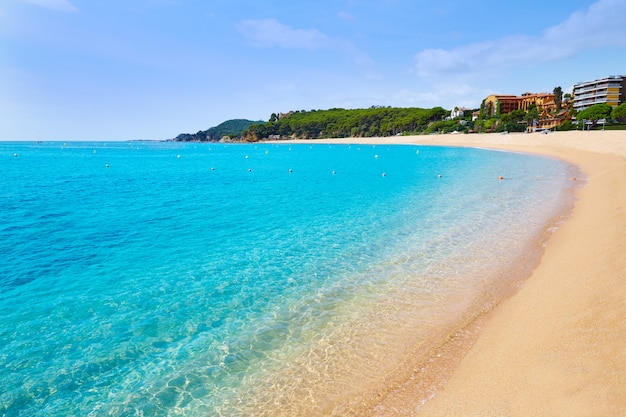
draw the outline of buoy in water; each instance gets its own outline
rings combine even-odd
[[[572,181],[576,181],[578,179],[576,177],[572,177],[571,179]]]
[[[93,152],[95,155],[97,153],[95,149],[94,148]]]
[[[382,177],[385,177],[386,175],[386,174],[384,171],[382,174]]]
[[[499,180],[503,180],[504,179],[503,176],[499,176]]]
[[[376,159],[378,159],[378,155],[377,154],[373,157]]]
[[[442,176],[440,173],[437,177],[437,178],[441,178]]]
[[[291,169],[289,169],[289,173],[292,173],[294,171]]]
[[[248,172],[252,172],[252,168],[251,170],[249,167]]]
[[[334,176],[336,173],[336,171],[333,170],[332,173]]]
[[[108,163],[104,165],[106,166],[104,167],[109,168],[109,164]]]
[[[181,157],[180,153],[178,156],[177,154],[177,158],[180,159]]]
[[[14,153],[13,155],[14,157],[18,157],[18,153]]]
[[[247,155],[246,154],[245,159],[248,159],[250,157]]]

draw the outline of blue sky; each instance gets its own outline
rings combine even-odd
[[[574,83],[614,75],[626,75],[626,0],[527,0],[523,2],[390,0],[320,0],[312,2],[209,0],[0,0],[0,140],[98,140],[163,139],[207,129],[233,117],[266,121],[273,112],[334,108],[362,108],[374,105],[404,107],[477,107],[486,95],[552,91],[557,86],[570,93]]]

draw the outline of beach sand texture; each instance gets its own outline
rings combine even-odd
[[[535,153],[558,157],[582,167],[589,182],[579,191],[572,215],[549,240],[540,263],[517,294],[504,301],[480,321],[477,340],[438,388],[434,396],[424,404],[417,401],[420,385],[408,381],[384,397],[371,411],[372,416],[463,416],[467,417],[542,416],[626,416],[626,131],[574,131],[545,134],[524,134],[442,135],[365,139],[339,139],[332,143],[408,143],[481,147]]]

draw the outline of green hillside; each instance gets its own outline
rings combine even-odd
[[[233,119],[224,122],[216,126],[204,131],[200,131],[194,134],[182,133],[172,140],[177,141],[189,142],[191,141],[195,142],[199,141],[204,142],[204,141],[215,142],[220,141],[224,136],[228,136],[232,139],[241,137],[242,132],[248,129],[251,125],[256,124],[265,123],[262,121],[254,121],[243,119]]]

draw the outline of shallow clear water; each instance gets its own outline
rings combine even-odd
[[[0,143],[0,414],[11,416],[84,415],[204,416],[209,415],[318,415],[348,409],[382,385],[381,375],[392,375],[409,350],[414,351],[493,303],[519,278],[547,225],[570,204],[572,167],[557,160],[494,151],[426,146],[249,145],[153,143]]]

